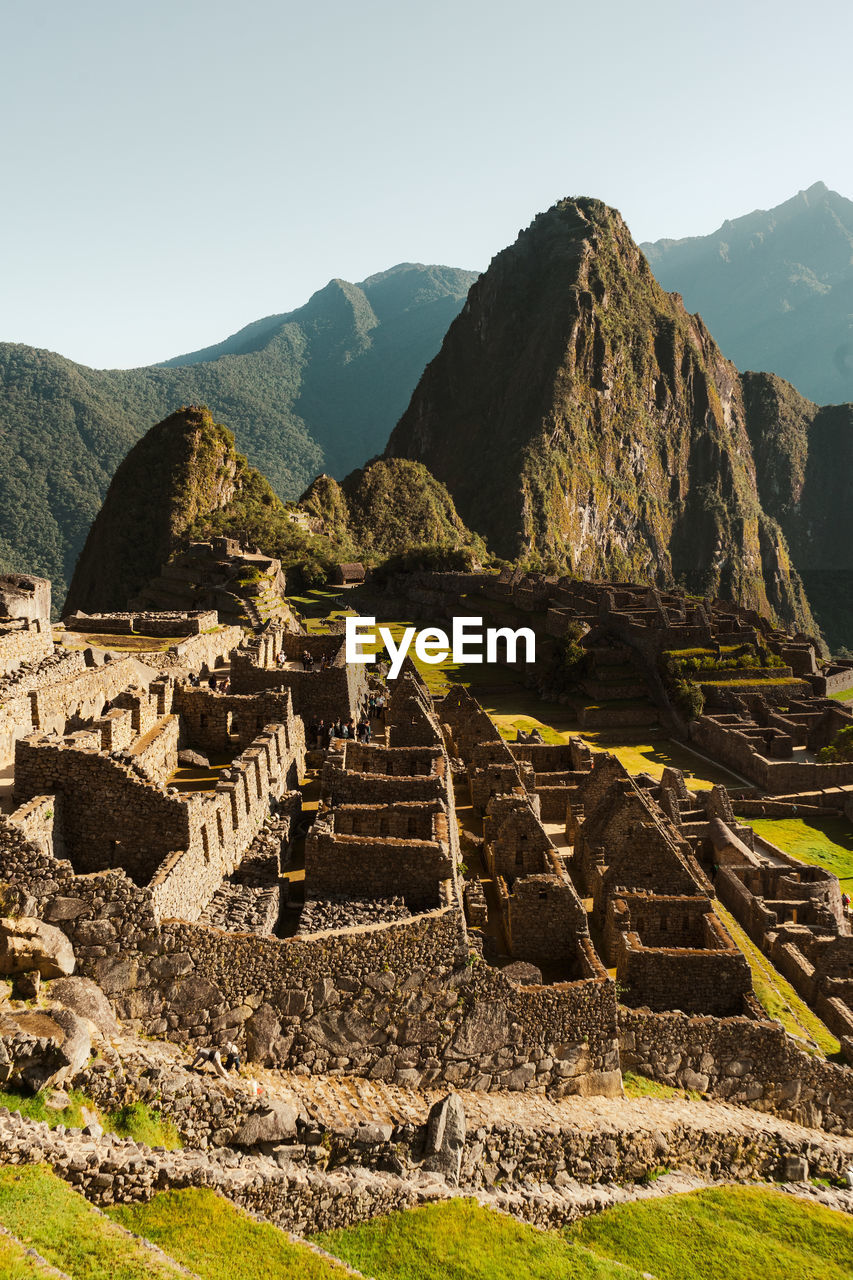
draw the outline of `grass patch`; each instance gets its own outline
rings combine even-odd
[[[353,1227],[316,1236],[317,1243],[375,1280],[617,1280],[639,1280],[640,1271],[598,1257],[556,1232],[541,1231],[478,1205],[475,1201],[457,1199],[379,1218]]]
[[[177,1130],[173,1124],[140,1100],[124,1106],[113,1112],[102,1113],[91,1098],[79,1090],[69,1090],[70,1105],[58,1111],[47,1106],[50,1094],[44,1091],[32,1095],[15,1089],[0,1090],[0,1106],[6,1107],[10,1112],[19,1111],[23,1118],[38,1122],[46,1122],[51,1129],[60,1124],[70,1127],[84,1127],[87,1121],[83,1113],[84,1108],[96,1116],[106,1131],[147,1144],[172,1150],[180,1148],[182,1144]]]
[[[46,1122],[51,1129],[60,1124],[70,1127],[83,1127],[86,1121],[82,1114],[83,1107],[97,1114],[96,1104],[80,1090],[67,1090],[71,1105],[59,1111],[47,1107],[46,1103],[49,1095],[43,1091],[33,1095],[14,1089],[0,1090],[0,1106],[6,1107],[10,1112],[19,1111],[23,1118],[39,1122]]]
[[[696,677],[699,684],[717,687],[758,687],[788,685],[804,685],[803,681],[796,677],[764,677],[732,679],[728,680],[722,679],[703,679],[701,671]]]
[[[715,900],[714,909],[726,926],[738,946],[742,950],[750,965],[755,996],[771,1018],[779,1021],[789,1033],[807,1041],[822,1054],[828,1057],[840,1054],[840,1043],[809,1008],[793,988],[755,944],[720,901]]]
[[[345,1269],[290,1240],[285,1233],[268,1224],[257,1222],[213,1191],[201,1189],[162,1192],[146,1204],[115,1207],[109,1210],[110,1217],[127,1229],[153,1242],[203,1280],[268,1280],[292,1277],[296,1280],[344,1280]]]
[[[821,819],[792,817],[780,818],[742,818],[757,834],[774,844],[783,851],[809,864],[822,867],[837,876],[839,880],[853,883],[853,828],[845,818],[829,816]]]
[[[834,700],[844,703],[853,701],[853,687],[828,695]]]
[[[607,751],[615,755],[632,774],[644,772],[659,780],[667,766],[682,770],[689,790],[707,790],[717,784],[724,784],[731,790],[744,790],[744,784],[727,770],[701,758],[681,743],[663,738],[651,738],[647,735],[626,741],[624,735],[615,735],[612,730],[605,730],[598,733],[586,731],[581,735],[593,748]]]
[[[133,1139],[146,1144],[151,1147],[163,1147],[168,1150],[175,1150],[181,1148],[182,1144],[178,1131],[173,1123],[142,1101],[135,1101],[107,1114],[104,1120],[104,1127],[120,1137]]]
[[[600,1257],[628,1263],[654,1275],[659,1280],[776,1280],[842,1280],[850,1275],[850,1260],[853,1253],[853,1221],[845,1215],[766,1188],[724,1188],[673,1196],[654,1202],[633,1202],[585,1219],[566,1229],[566,1239],[592,1248]]]
[[[494,717],[497,726],[501,737],[511,742],[515,741],[519,730],[528,733],[537,728],[545,742],[557,745],[564,744],[565,736],[546,724],[533,717],[523,715],[514,717],[508,716],[498,716]]]
[[[186,635],[175,637],[150,637],[132,633],[88,633],[66,632],[61,634],[66,638],[70,636],[80,640],[80,644],[65,646],[69,648],[83,648],[87,646],[130,653],[137,652],[162,652],[189,639]]]
[[[140,1280],[153,1277],[157,1280],[177,1280],[182,1274],[177,1267],[155,1256],[98,1213],[83,1197],[62,1181],[46,1165],[22,1166],[0,1167],[0,1222],[27,1246],[33,1248],[54,1266],[79,1280]]]
[[[23,1246],[8,1237],[0,1235],[0,1275],[6,1280],[53,1280],[54,1273],[27,1253]]]
[[[638,1073],[628,1071],[623,1073],[623,1086],[626,1097],[635,1098],[680,1099],[701,1100],[701,1095],[698,1091],[689,1089],[678,1089],[651,1079]]]

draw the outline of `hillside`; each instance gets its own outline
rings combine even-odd
[[[451,325],[439,355],[429,365],[388,444],[386,456],[420,460],[450,491],[462,520],[487,539],[495,554],[585,575],[683,584],[691,591],[729,596],[812,632],[815,624],[777,521],[761,504],[740,376],[721,353],[703,323],[660,287],[618,213],[597,200],[563,200],[532,223],[473,286],[465,309]]]
[[[465,527],[445,486],[436,480],[423,465],[406,459],[376,459],[350,475],[340,484],[326,475],[317,478],[300,501],[301,506],[322,521],[327,535],[365,557],[396,555],[418,545],[440,545],[470,549],[482,558],[486,552],[485,544]]]
[[[116,471],[101,509],[91,527],[73,577],[62,613],[122,610],[156,574],[182,541],[220,535],[241,538],[252,545],[261,543],[266,553],[282,560],[285,566],[317,561],[331,566],[335,553],[326,540],[315,537],[291,523],[282,504],[262,475],[237,453],[231,433],[214,421],[208,408],[192,406],[180,410],[151,429],[135,444]]]
[[[78,554],[120,460],[149,427],[185,404],[204,403],[234,432],[241,450],[262,470],[281,499],[295,498],[321,469],[341,476],[382,448],[428,360],[433,356],[476,275],[451,268],[402,264],[356,285],[335,279],[298,310],[257,321],[219,345],[143,369],[98,371],[76,364],[56,354],[16,344],[0,344],[0,571],[24,570],[52,578],[57,600],[70,580]]]
[[[769,370],[793,383],[801,393],[823,404],[853,401],[853,203],[819,182],[775,208],[757,211],[726,222],[710,235],[675,240],[667,239],[641,245],[662,287],[682,293],[687,308],[700,312],[724,353],[742,369]]]
[[[117,468],[102,507],[92,525],[72,579],[63,613],[121,610],[159,575],[161,565],[184,543],[220,535],[234,538],[280,560],[293,586],[309,586],[323,581],[338,562],[363,555],[372,561],[419,546],[441,545],[467,548],[484,556],[483,543],[465,528],[445,488],[416,463],[377,461],[347,480],[343,488],[327,476],[318,477],[306,495],[305,510],[317,520],[318,534],[293,521],[265,478],[236,451],[232,433],[215,422],[207,406],[185,407],[149,430]]]

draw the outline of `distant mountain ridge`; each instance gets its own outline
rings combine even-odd
[[[355,285],[334,279],[298,310],[258,320],[219,344],[157,365],[129,370],[93,370],[46,351],[17,344],[0,344],[0,570],[24,570],[50,577],[60,600],[113,474],[130,447],[152,426],[183,405],[202,402],[235,433],[239,449],[263,472],[280,498],[296,498],[320,471],[342,476],[381,450],[429,359],[437,352],[446,329],[462,305],[476,273],[445,267],[401,264]]]
[[[853,402],[853,202],[818,182],[773,209],[756,211],[725,223],[711,235],[674,240],[666,239],[640,245],[663,288],[681,293],[688,310],[700,313],[723,352],[742,370],[769,370],[791,382],[801,394],[820,404]]]

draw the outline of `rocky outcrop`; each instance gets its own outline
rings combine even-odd
[[[50,987],[50,995],[51,999],[91,1023],[102,1036],[110,1037],[118,1034],[120,1029],[111,1006],[100,987],[93,980],[83,977],[68,977],[55,980]]]
[[[70,1084],[87,1063],[91,1052],[91,1037],[87,1022],[69,1009],[53,1007],[46,1010],[29,1010],[4,1013],[0,1018],[0,1079],[23,1086],[34,1093],[46,1088]]]
[[[423,1166],[426,1171],[442,1173],[452,1185],[458,1185],[466,1134],[466,1119],[463,1105],[458,1095],[451,1094],[433,1106],[428,1117]]]
[[[245,460],[238,458],[230,432],[214,423],[208,409],[193,406],[177,412],[155,426],[131,449],[112,478],[104,503],[92,525],[78,561],[64,607],[64,616],[79,610],[85,613],[123,610],[169,558],[184,533],[198,517],[226,508],[247,478]]]
[[[740,374],[723,356],[699,317],[688,315],[679,297],[662,291],[619,214],[595,199],[564,200],[536,219],[475,284],[390,439],[386,456],[419,460],[448,487],[462,519],[504,557],[528,559],[585,576],[646,581],[663,586],[682,581],[690,591],[731,597],[805,630],[814,622],[778,524],[760,502]]]
[[[800,395],[792,386],[773,374],[749,373],[742,378],[747,426],[755,460],[759,494],[764,510],[777,521],[785,535],[792,559],[802,579],[811,605],[833,652],[842,645],[853,647],[853,419],[853,405],[845,404],[820,407]]]
[[[0,974],[11,975],[37,970],[44,979],[65,977],[73,973],[75,962],[73,949],[65,934],[59,929],[33,917],[21,916],[16,918],[0,917]]]
[[[238,1128],[232,1140],[233,1145],[240,1147],[254,1147],[278,1144],[295,1140],[297,1129],[298,1112],[295,1107],[283,1102],[274,1102],[264,1109],[251,1113],[245,1122]]]

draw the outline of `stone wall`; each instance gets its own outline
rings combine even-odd
[[[63,798],[64,847],[78,872],[87,873],[121,866],[138,885],[147,883],[168,853],[187,848],[191,837],[188,802],[154,788],[121,763],[100,753],[98,748],[78,747],[73,738],[58,740],[32,736],[17,743],[15,771],[15,797],[20,801],[61,791]]]
[[[447,832],[446,810],[439,800],[428,802],[402,802],[395,804],[358,804],[342,805],[328,813],[327,818],[335,834],[380,837],[412,838],[420,840],[433,840],[440,828]],[[437,820],[441,816],[444,822],[439,824]]]
[[[22,804],[9,816],[9,820],[25,838],[51,857],[61,858],[65,856],[62,815],[63,798],[61,794],[36,796]]]
[[[621,1058],[623,1069],[631,1068],[672,1087],[696,1089],[711,1096],[773,1112],[801,1124],[842,1133],[853,1133],[853,1071],[802,1051],[777,1023],[752,1021],[746,1018],[720,1018],[619,1008]]]
[[[211,671],[231,660],[246,635],[240,626],[222,626],[216,631],[204,634],[193,635],[171,647],[165,652],[145,652],[144,659],[146,665],[162,669],[179,668],[195,671]]]
[[[281,797],[304,767],[304,743],[301,722],[294,718],[288,725],[269,726],[231,763],[228,780],[219,781],[213,791],[174,795],[147,781],[129,765],[101,753],[97,733],[74,735],[64,740],[32,738],[18,743],[15,786],[18,799],[62,793],[62,846],[79,874],[120,867],[139,886],[151,885],[151,908],[156,916],[196,919],[226,875],[234,871],[268,815],[270,796]],[[149,734],[138,743],[141,762],[156,772],[176,751],[178,727],[176,717],[166,717],[161,732]]]
[[[743,1013],[744,999],[753,989],[748,961],[730,939],[707,901],[696,932],[700,935],[686,940],[679,938],[661,946],[660,930],[650,929],[649,939],[629,920],[620,934],[616,952],[616,978],[621,987],[620,998],[626,1004],[660,1010],[680,1009],[687,1013],[697,1012],[723,1016]],[[666,899],[660,914],[666,913],[672,923],[681,923],[676,917],[687,912],[686,900]],[[647,913],[654,900],[647,899],[642,903]],[[629,898],[632,916],[635,899]]]
[[[257,666],[248,656],[236,655],[232,665],[231,688],[234,693],[251,694],[267,691],[290,692],[293,702],[294,711],[308,723],[322,719],[328,724],[342,718],[358,718],[362,706],[368,694],[368,680],[365,666],[338,662],[324,669],[316,668],[312,671],[292,670]],[[300,641],[308,637],[298,636]]]
[[[505,913],[505,928],[511,956],[518,959],[565,966],[566,977],[577,961],[579,939],[586,934],[587,926],[585,914],[567,874],[550,873],[525,876],[515,880],[512,891],[507,893],[503,879],[498,885]]]
[[[441,883],[452,875],[452,866],[449,847],[446,842],[386,836],[379,839],[370,836],[337,834],[321,819],[317,820],[309,833],[305,847],[305,897],[321,898],[339,895],[356,899],[377,897],[402,896],[410,910],[431,909],[439,905]]]
[[[101,665],[78,670],[68,679],[42,687],[31,694],[32,714],[32,727],[42,732],[64,734],[70,721],[91,721],[101,714],[105,704],[129,687],[140,682],[133,658],[124,658]]]
[[[245,1044],[251,1058],[300,1071],[358,1074],[413,1085],[441,1080],[482,1089],[544,1087],[554,1092],[619,1092],[614,986],[602,971],[579,982],[547,987],[517,987],[469,951],[459,903],[397,923],[280,940],[228,933],[189,923],[155,921],[149,890],[137,888],[118,870],[83,877],[26,841],[22,833],[0,819],[0,880],[14,879],[35,896],[39,913],[66,931],[75,948],[79,973],[94,978],[110,996],[120,1017],[148,1034],[203,1042],[229,1035]]]
[[[753,741],[732,723],[719,723],[722,718],[703,715],[691,725],[691,741],[702,750],[729,767],[739,772],[768,792],[782,795],[800,791],[814,791],[853,785],[853,763],[825,763],[770,759],[759,753]]]
[[[107,634],[135,634],[154,637],[168,637],[191,636],[216,629],[218,625],[218,615],[214,610],[180,612],[121,612],[102,614],[85,614],[78,612],[63,620],[67,631],[84,632],[96,635]]]
[[[143,774],[151,781],[157,783],[166,782],[177,769],[180,726],[178,716],[168,715],[163,717],[148,731],[129,745],[127,756],[139,772]]]
[[[87,668],[84,652],[52,652],[34,670],[17,672],[0,686],[0,768],[14,761],[15,742],[36,730],[64,734],[71,721],[90,720],[100,715],[106,702],[115,697],[133,681],[133,670],[129,659]]]
[[[4,628],[0,623],[0,678],[10,674],[23,664],[37,663],[52,653],[53,649],[52,635],[49,627],[42,629],[37,623],[27,627]]]
[[[196,749],[203,751],[223,751],[235,746],[246,747],[267,724],[289,723],[292,718],[292,703],[288,692],[271,692],[248,695],[225,694],[179,682],[175,689],[173,708],[181,716],[184,742]]]

